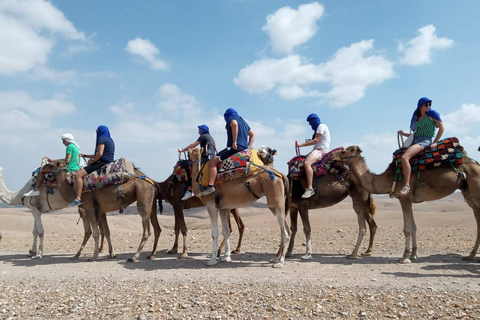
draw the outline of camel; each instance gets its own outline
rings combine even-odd
[[[357,242],[353,251],[347,258],[355,260],[358,256],[358,251],[361,243],[366,232],[366,222],[368,223],[370,232],[370,237],[368,249],[362,255],[367,256],[371,256],[374,239],[377,229],[377,225],[374,219],[376,208],[376,204],[370,193],[361,188],[359,180],[353,175],[348,173],[343,181],[339,181],[334,175],[329,173],[317,182],[316,191],[316,195],[306,199],[301,197],[306,186],[306,178],[299,180],[293,180],[292,185],[292,195],[290,205],[291,232],[292,232],[288,249],[286,256],[291,257],[294,246],[294,242],[297,231],[297,218],[299,212],[303,223],[303,228],[306,238],[306,254],[300,258],[304,260],[312,259],[311,229],[309,219],[309,209],[313,209],[324,208],[335,205],[343,200],[348,196],[352,198],[354,210],[357,214],[359,228]]]
[[[56,189],[47,190],[46,186],[42,185],[40,189],[40,196],[36,197],[24,197],[23,195],[31,189],[34,181],[31,178],[19,191],[10,191],[5,185],[2,174],[3,167],[0,167],[0,200],[8,205],[24,205],[29,208],[34,218],[33,239],[32,249],[28,252],[32,255],[32,259],[41,259],[43,255],[44,245],[44,230],[41,215],[43,213],[62,209],[68,206],[69,202],[63,199],[57,191]],[[39,240],[39,244],[37,248],[37,240]]]
[[[187,247],[187,228],[184,217],[183,209],[196,208],[205,206],[198,197],[193,197],[185,201],[181,201],[182,196],[181,191],[183,182],[176,179],[172,180],[170,176],[164,181],[158,184],[161,191],[162,199],[171,204],[174,210],[175,223],[174,227],[175,233],[175,238],[173,246],[171,250],[167,251],[170,254],[176,254],[178,251],[178,243],[180,232],[182,233],[183,239],[183,251],[179,258],[188,258]],[[238,209],[232,209],[230,211],[236,222],[239,232],[239,238],[237,248],[231,253],[236,254],[241,252],[241,247],[245,226],[239,214]],[[229,220],[229,230],[232,230],[230,219]],[[221,244],[220,248],[222,248]]]
[[[412,191],[405,196],[399,198],[403,213],[404,222],[405,250],[400,263],[410,263],[417,258],[417,244],[416,227],[413,215],[412,204],[441,199],[451,194],[459,188],[466,202],[473,210],[477,225],[477,237],[474,247],[469,256],[462,258],[469,261],[474,260],[480,241],[480,165],[475,161],[469,158],[464,151],[462,163],[458,170],[466,175],[466,180],[461,178],[462,174],[458,174],[450,167],[440,167],[421,171],[420,175],[416,172],[412,173],[411,178]],[[396,174],[396,167],[393,161],[383,174],[377,175],[370,172],[361,154],[362,150],[357,146],[350,146],[345,150],[334,153],[331,160],[339,160],[348,163],[353,173],[359,180],[364,189],[374,194],[389,194]],[[396,196],[402,184],[396,184],[394,195]]]
[[[281,237],[280,248],[276,256],[270,262],[274,263],[273,267],[283,267],[285,256],[289,230],[287,231],[285,220],[285,214],[288,209],[288,180],[285,176],[278,173],[274,175],[273,181],[270,173],[273,173],[273,161],[269,162],[264,161],[266,171],[260,167],[254,172],[244,178],[227,181],[220,185],[215,186],[217,192],[201,197],[206,206],[211,220],[213,244],[211,257],[207,264],[209,266],[217,265],[218,240],[219,236],[218,223],[218,214],[219,212],[222,224],[222,232],[225,244],[225,251],[220,261],[227,262],[231,262],[231,256],[229,240],[228,215],[229,210],[249,205],[253,203],[262,196],[266,196],[269,208],[276,217],[280,227]],[[192,173],[193,177],[197,177],[200,171],[200,150],[196,148],[189,150],[189,156],[193,163],[192,168]],[[192,186],[195,194],[200,194],[200,184],[194,179]],[[260,158],[265,161],[269,155],[259,151]],[[218,199],[218,210],[216,203]]]
[[[143,232],[140,244],[136,252],[133,257],[126,261],[133,262],[137,261],[145,243],[151,234],[150,227],[151,221],[154,231],[154,243],[152,253],[146,258],[151,259],[156,259],[158,240],[160,236],[161,230],[156,213],[156,200],[158,200],[160,208],[162,208],[160,190],[155,182],[148,182],[148,178],[145,180],[137,178],[133,178],[118,186],[116,185],[109,185],[93,191],[82,194],[82,198],[83,204],[79,206],[79,211],[84,221],[85,235],[80,248],[77,253],[72,259],[78,259],[91,234],[93,234],[95,245],[93,257],[89,259],[94,261],[98,259],[99,249],[99,233],[97,221],[103,226],[105,237],[109,246],[109,258],[116,257],[111,244],[110,233],[106,217],[106,212],[115,211],[120,210],[122,203],[119,199],[119,195],[123,195],[125,207],[137,201],[137,210],[142,218]],[[57,174],[58,188],[61,197],[70,203],[74,200],[75,195],[73,187],[67,182],[66,169],[65,160],[56,160],[45,166],[43,171]],[[145,175],[135,167],[134,173],[140,177]]]

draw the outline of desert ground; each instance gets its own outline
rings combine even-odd
[[[382,319],[391,318],[420,319],[480,319],[480,263],[463,261],[473,247],[476,235],[476,223],[472,212],[459,193],[441,200],[414,205],[414,210],[418,231],[419,259],[408,265],[396,263],[403,253],[404,244],[402,212],[398,200],[376,195],[378,229],[372,256],[352,260],[345,258],[353,249],[357,236],[357,218],[348,199],[334,207],[310,211],[313,234],[314,255],[312,260],[300,260],[305,251],[305,240],[301,227],[297,236],[293,259],[289,258],[282,269],[272,268],[269,262],[278,248],[280,233],[275,219],[262,198],[256,205],[240,210],[246,226],[245,236],[241,254],[232,256],[233,262],[221,262],[215,267],[206,267],[207,256],[211,249],[210,223],[206,209],[185,210],[189,234],[189,259],[178,259],[178,255],[170,255],[165,252],[172,247],[174,237],[172,208],[166,203],[164,213],[159,218],[162,229],[159,244],[160,250],[155,260],[144,259],[152,248],[153,234],[149,239],[140,260],[134,264],[125,262],[135,252],[140,241],[142,226],[135,207],[129,207],[124,214],[110,213],[108,218],[117,257],[109,260],[105,251],[97,262],[89,262],[93,252],[93,239],[88,244],[79,260],[68,260],[77,251],[83,236],[83,227],[75,208],[44,214],[45,246],[43,260],[31,260],[29,253],[32,241],[33,217],[25,208],[0,208],[0,233],[4,236],[0,243],[0,319],[231,319],[322,319],[345,318]],[[235,248],[239,231],[234,228],[230,243]],[[368,232],[362,244],[364,252],[368,243]]]

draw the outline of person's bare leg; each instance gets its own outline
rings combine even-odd
[[[80,200],[83,189],[83,177],[88,174],[87,173],[84,169],[82,169],[75,172],[75,184],[76,200]]]

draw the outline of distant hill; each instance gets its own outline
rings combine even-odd
[[[22,206],[10,206],[0,201],[0,208],[13,208],[24,207]]]

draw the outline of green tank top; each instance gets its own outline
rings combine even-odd
[[[433,137],[435,133],[436,126],[436,122],[426,115],[421,121],[415,121],[416,130],[415,135],[417,137]]]

